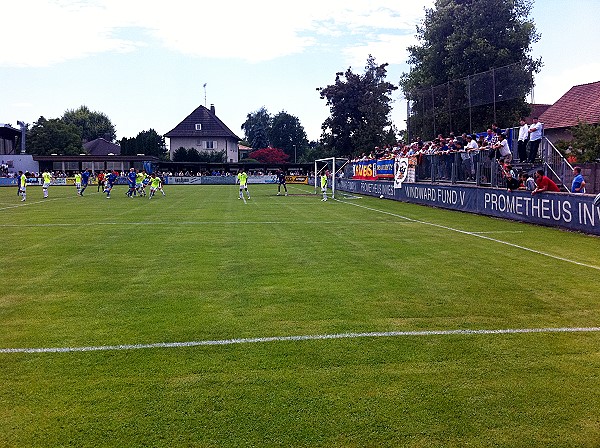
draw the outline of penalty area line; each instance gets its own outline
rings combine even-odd
[[[565,327],[561,328],[543,328],[472,330],[465,329],[447,330],[413,331],[397,331],[328,334],[320,335],[309,335],[249,338],[181,342],[145,344],[113,345],[105,346],[37,348],[6,348],[0,349],[0,354],[19,353],[59,353],[105,351],[117,351],[164,348],[184,348],[206,346],[224,346],[229,345],[297,341],[327,340],[340,339],[409,337],[444,336],[452,336],[493,335],[520,334],[600,332],[600,327]]]

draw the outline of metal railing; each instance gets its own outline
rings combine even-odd
[[[570,191],[568,186],[573,181],[573,166],[569,163],[555,146],[545,137],[543,137],[542,144],[542,156],[546,175],[554,179],[558,185],[566,191]]]

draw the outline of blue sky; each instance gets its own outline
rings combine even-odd
[[[206,84],[206,105],[214,104],[218,115],[238,136],[244,137],[240,127],[247,115],[263,106],[272,114],[283,110],[298,117],[311,140],[319,139],[321,124],[329,114],[316,89],[334,83],[336,72],[352,67],[354,72],[362,72],[369,52],[380,63],[388,62],[388,81],[397,84],[401,74],[408,71],[406,46],[416,43],[415,27],[424,18],[424,8],[433,6],[433,0],[415,0],[403,2],[396,0],[340,0],[289,2],[274,0],[222,0],[218,2],[179,0],[152,2],[137,0],[7,0],[2,2],[3,18],[0,31],[3,48],[0,54],[0,123],[35,122],[39,117],[58,118],[66,111],[83,105],[107,115],[117,128],[117,138],[134,137],[143,130],[154,129],[160,134],[168,132],[199,105],[204,105]],[[600,38],[600,29],[596,22],[600,16],[599,0],[536,0],[532,16],[542,37],[533,47],[533,57],[542,57],[545,66],[536,78],[534,100],[538,103],[553,103],[572,86],[600,80],[600,64],[593,55]],[[394,93],[393,121],[398,129],[405,129],[406,104],[399,90]]]

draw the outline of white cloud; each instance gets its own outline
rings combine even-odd
[[[595,82],[599,81],[600,63],[596,62],[590,62],[579,65],[571,65],[555,71],[544,69],[535,79],[536,84],[534,92],[534,101],[539,104],[553,104],[572,87],[578,85]]]
[[[373,55],[378,63],[400,64],[405,64],[408,58],[408,54],[407,47],[416,43],[416,39],[414,35],[400,35],[385,34],[375,36],[366,43],[346,48],[344,52],[351,66],[356,67],[360,67],[364,66],[369,54]]]
[[[129,52],[156,42],[127,39],[122,37],[127,29],[141,30],[172,51],[199,57],[236,58],[253,62],[268,60],[291,54],[297,54],[318,43],[318,36],[337,36],[340,40],[339,45],[344,45],[342,37],[351,36],[357,48],[374,45],[383,49],[394,41],[402,45],[402,39],[379,36],[370,41],[369,36],[377,30],[386,29],[414,34],[415,24],[423,15],[424,5],[431,6],[433,0],[421,0],[408,5],[388,0],[375,0],[368,2],[361,0],[308,0],[288,3],[275,0],[224,0],[216,2],[206,2],[187,0],[171,0],[167,2],[150,2],[138,0],[22,0],[3,4],[3,16],[12,19],[3,21],[0,36],[4,42],[15,42],[0,53],[0,66],[33,67],[46,66],[103,52]]]

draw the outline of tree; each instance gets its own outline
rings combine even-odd
[[[188,151],[185,147],[180,147],[174,151],[173,157],[173,161],[176,162],[184,162],[188,160]]]
[[[285,153],[289,155],[290,159],[296,161],[301,154],[308,146],[308,140],[305,131],[298,118],[284,111],[281,111],[271,119],[271,128],[269,134],[271,145],[277,148],[281,148]]]
[[[281,164],[285,163],[289,157],[283,150],[276,148],[269,147],[261,149],[251,152],[248,156],[249,158],[257,160],[258,162],[265,163]]]
[[[271,126],[271,117],[265,107],[261,107],[260,109],[252,113],[249,113],[246,120],[241,127],[245,134],[245,140],[249,142],[252,148],[267,148],[270,144],[269,137],[269,133]]]
[[[435,131],[447,134],[451,131],[485,130],[495,120],[502,127],[512,126],[520,116],[529,113],[525,98],[533,86],[532,74],[540,71],[541,59],[535,60],[531,57],[531,45],[539,40],[534,23],[528,18],[532,8],[532,0],[436,0],[433,9],[428,9],[422,26],[417,26],[417,37],[421,44],[408,47],[410,71],[402,76],[400,83],[405,96],[412,102],[411,128],[424,129],[433,137],[433,127],[429,122],[435,122]],[[492,71],[505,66],[506,73]],[[468,103],[472,106],[469,120]],[[480,73],[476,79],[466,78]]]
[[[574,156],[578,162],[594,162],[600,159],[600,126],[580,121],[577,125],[571,129],[573,137],[572,141],[560,141],[555,145],[567,156]]]
[[[330,110],[330,115],[322,125],[322,143],[331,150],[333,156],[356,155],[384,144],[391,128],[391,122],[389,116],[391,109],[391,93],[398,88],[385,80],[387,72],[387,64],[377,65],[373,56],[369,55],[364,74],[355,74],[349,67],[344,74],[340,72],[336,74],[335,83],[324,88],[318,88],[322,99],[326,99]]]
[[[64,155],[76,155],[83,152],[81,136],[78,129],[75,125],[66,123],[60,119],[46,119],[42,116],[35,122],[30,130],[28,130],[26,139],[27,143],[27,152],[31,154],[45,155],[49,155],[54,153]]]
[[[142,131],[134,138],[123,138],[120,142],[121,150],[121,154],[126,155],[130,155],[143,154],[151,156],[155,156],[163,159],[167,157],[166,153],[164,137],[160,135],[153,129],[149,129],[148,131]]]
[[[82,138],[85,143],[99,138],[103,138],[110,142],[114,142],[116,138],[116,132],[115,127],[104,113],[91,111],[87,106],[84,105],[75,110],[67,110],[61,119],[66,123],[75,125],[79,130]]]

